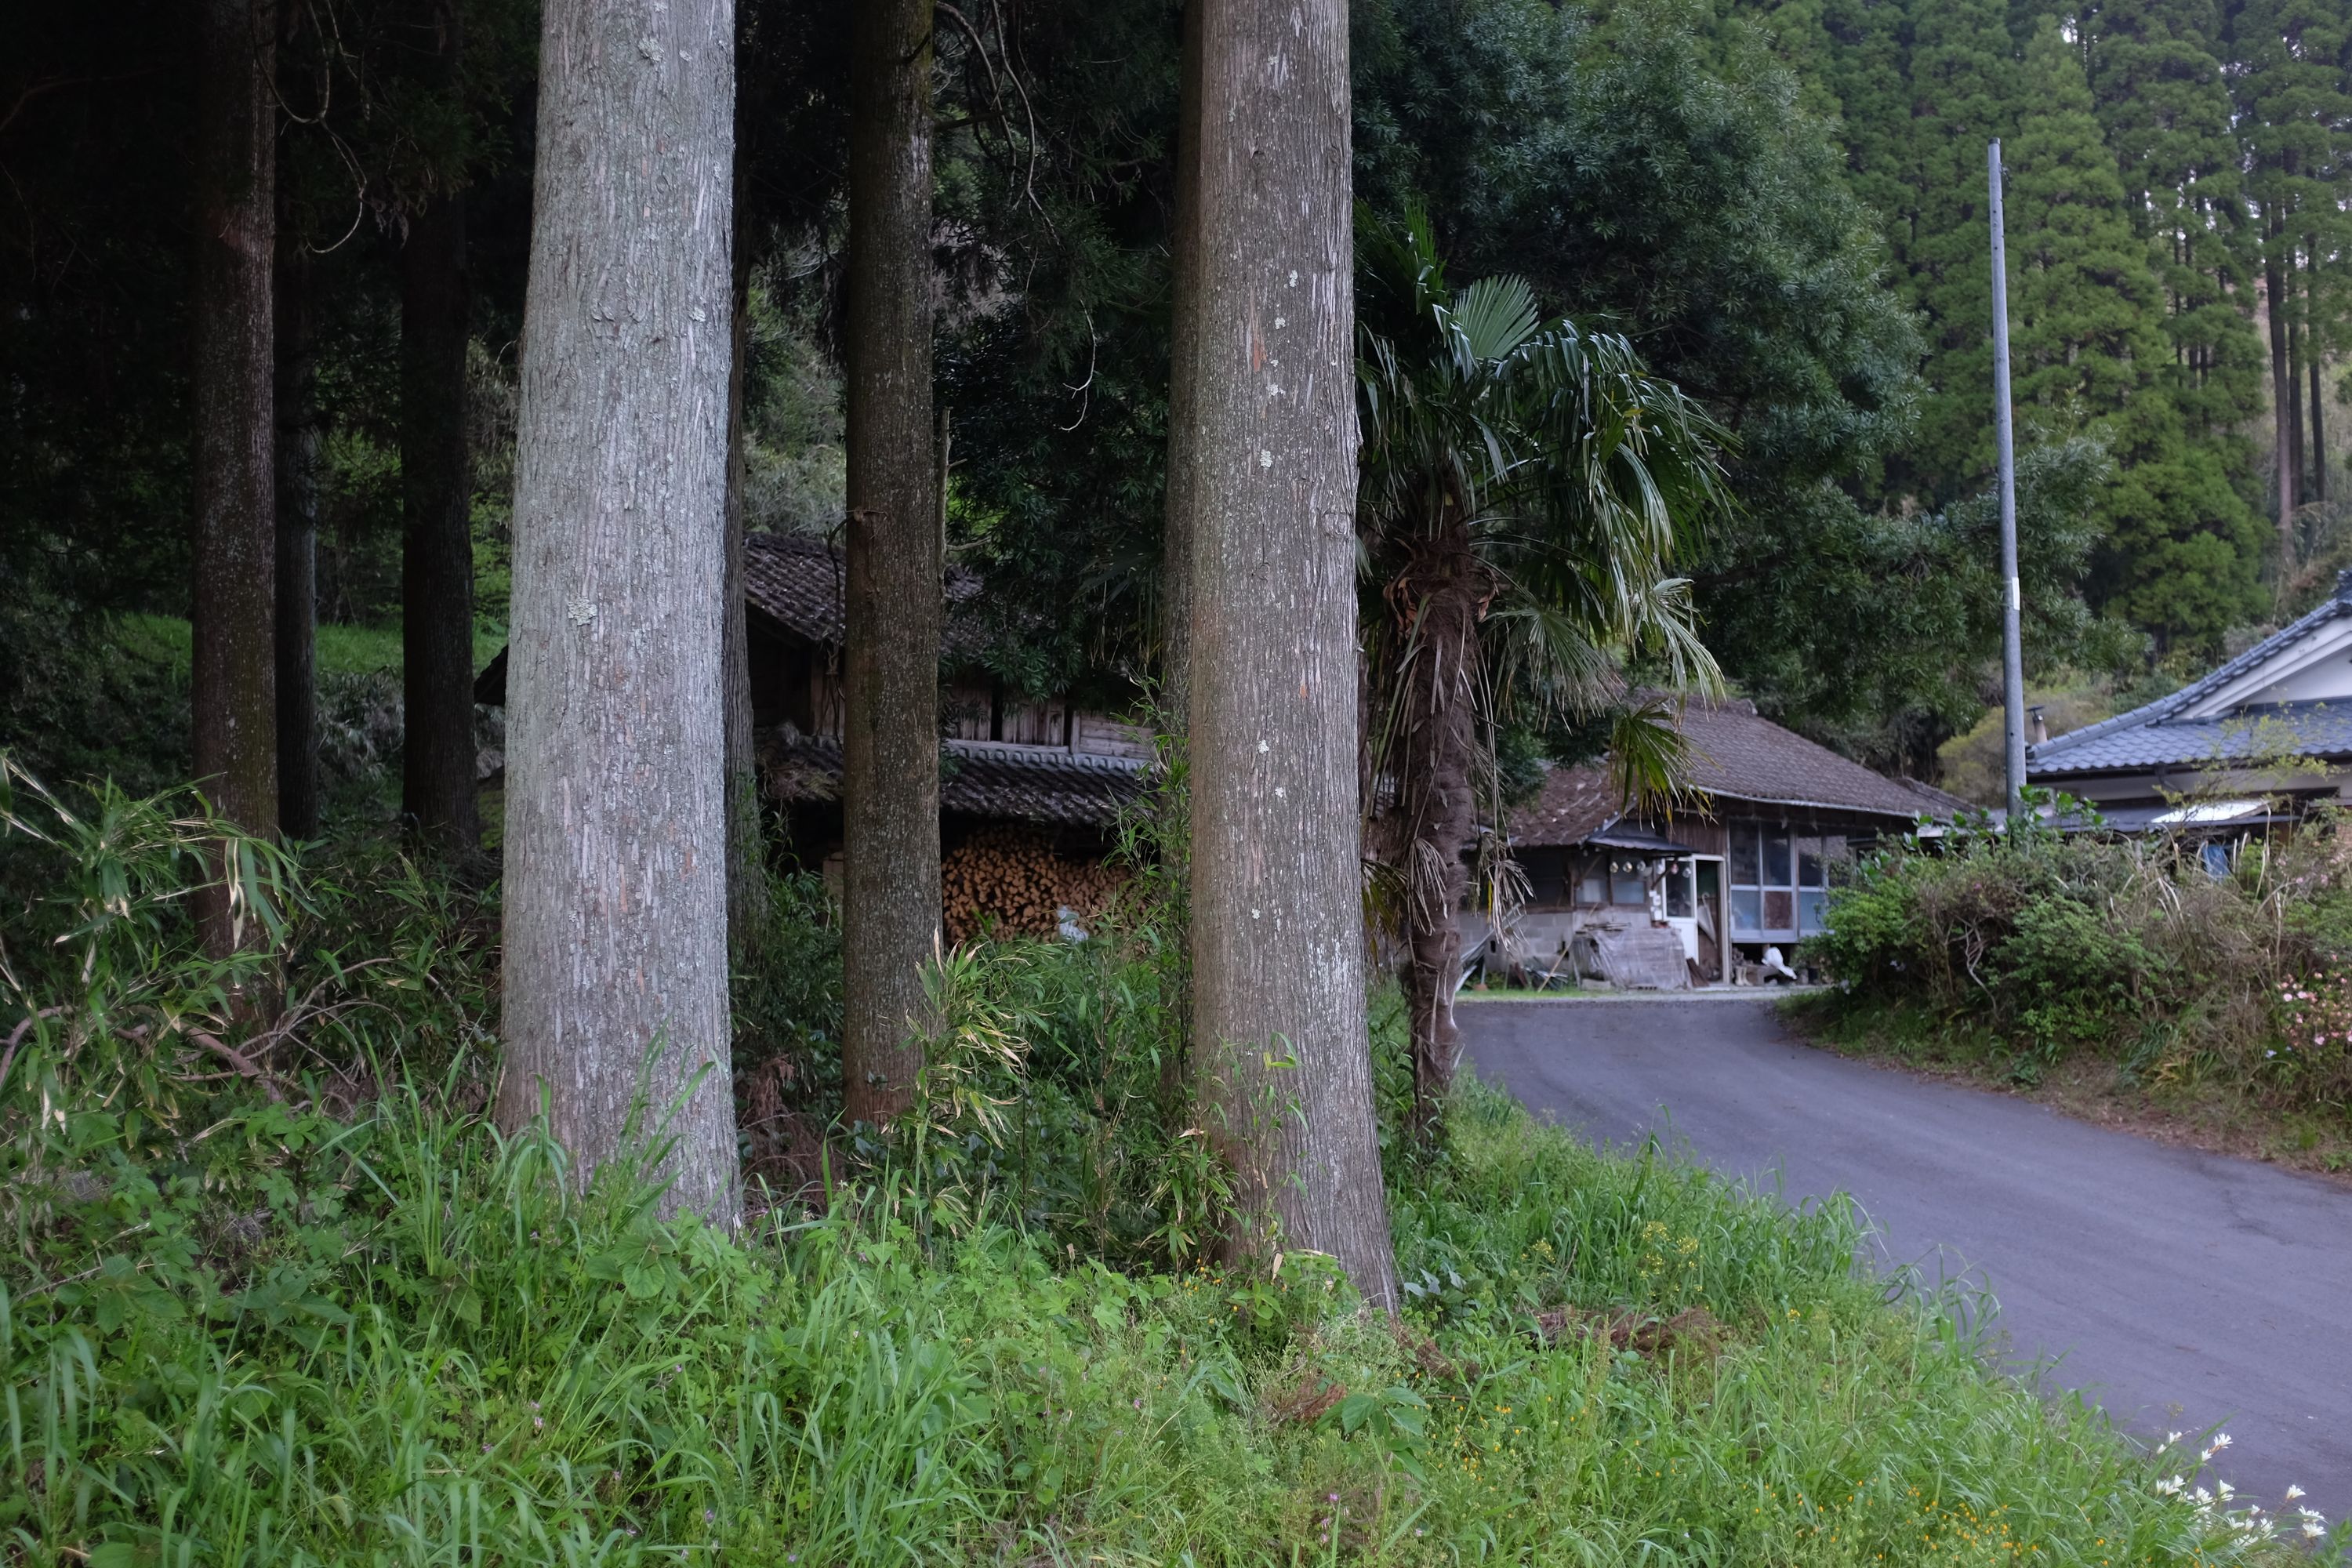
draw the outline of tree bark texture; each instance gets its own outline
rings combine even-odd
[[[942,589],[933,447],[933,330],[930,0],[869,0],[856,11],[850,136],[846,340],[846,620],[844,669],[845,963],[844,1097],[847,1120],[880,1124],[907,1108],[921,1062],[922,967],[934,954],[941,918],[939,825],[939,662]]]
[[[290,839],[315,839],[320,829],[315,655],[318,475],[320,433],[317,403],[311,261],[303,242],[281,224],[275,279],[275,670],[279,826]]]
[[[411,217],[402,256],[400,445],[404,512],[403,586],[404,699],[403,813],[418,837],[442,853],[466,858],[478,849],[473,687],[472,482],[467,424],[467,360],[469,299],[463,195],[447,193],[431,197]]]
[[[1462,518],[1452,508],[1435,533],[1423,541],[1391,597],[1406,621],[1405,707],[1397,754],[1405,862],[1404,930],[1416,1135],[1433,1133],[1462,1049],[1454,1010],[1454,983],[1461,972],[1457,915],[1468,884],[1464,858],[1475,829],[1473,771],[1477,709],[1478,616],[1486,595]]]
[[[2307,334],[2301,323],[2290,321],[2287,330],[2288,372],[2285,384],[2287,394],[2286,417],[2289,435],[2289,458],[2296,479],[2296,491],[2299,500],[2305,501],[2312,498],[2307,480],[2303,418],[2303,384],[2305,356],[2305,350]]]
[[[724,528],[730,365],[733,48],[732,0],[671,0],[665,9],[606,0],[552,0],[543,9],[533,231],[521,368],[509,701],[509,782],[504,858],[506,1071],[498,1106],[503,1126],[521,1127],[547,1102],[551,1128],[586,1174],[625,1151],[624,1130],[638,1093],[677,1143],[665,1165],[669,1205],[731,1221],[739,1191],[729,1047],[722,678]]]
[[[752,953],[771,915],[754,745],[745,599],[744,422],[749,347],[750,245],[739,221],[731,263],[732,320],[729,399],[722,662],[728,834],[727,889],[730,949],[740,962]],[[743,209],[741,167],[738,162],[736,206],[739,218]]]
[[[199,94],[194,147],[197,192],[191,395],[194,507],[191,686],[193,763],[199,784],[221,816],[250,834],[273,835],[278,826],[275,645],[274,346],[275,158],[269,76],[275,36],[268,0],[203,0],[197,10]],[[204,889],[195,904],[208,950],[225,953],[253,929],[238,930],[226,883]]]
[[[1195,295],[1187,310],[1197,342],[1178,362],[1189,473],[1171,484],[1189,500],[1192,573],[1191,691],[1192,1061],[1217,1135],[1248,1192],[1279,1224],[1278,1246],[1331,1254],[1370,1302],[1393,1309],[1395,1280],[1376,1137],[1365,1010],[1357,778],[1357,605],[1353,584],[1358,438],[1353,396],[1352,241],[1347,16],[1344,0],[1201,0],[1196,224],[1181,269]]]
[[[2278,533],[2282,592],[2286,575],[2294,570],[2296,555],[2295,521],[2297,479],[2294,459],[2294,439],[2292,385],[2286,342],[2288,305],[2285,300],[2282,268],[2274,258],[2265,268],[2266,315],[2272,364]],[[2273,227],[2273,246],[2279,243]]]
[[[2306,289],[2310,322],[2305,331],[2305,360],[2308,374],[2308,393],[2310,421],[2311,500],[2324,504],[2327,498],[2327,459],[2322,393],[2325,352],[2318,324],[2322,306],[2319,278],[2315,268],[2308,276]],[[2315,236],[2307,242],[2314,256],[2320,254]]]

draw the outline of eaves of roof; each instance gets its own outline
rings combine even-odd
[[[2140,707],[2028,748],[2028,775],[2045,772],[2056,773],[2101,771],[2126,771],[2139,766],[2210,760],[2210,752],[2203,749],[2183,753],[2178,746],[2151,747],[2142,760],[2094,761],[2107,752],[2095,743],[2128,731],[2157,727],[2351,610],[2352,603],[2340,590],[2336,595],[2187,687]],[[2075,753],[2093,748],[2091,758],[2076,758]]]

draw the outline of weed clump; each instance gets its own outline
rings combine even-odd
[[[2223,845],[2165,838],[1982,831],[1883,850],[1862,860],[1832,896],[1829,931],[1808,943],[1807,953],[1843,985],[1811,1010],[1847,1033],[1870,1026],[1900,1038],[1933,1033],[1938,1043],[1988,1058],[2016,1081],[2032,1085],[2073,1058],[2107,1061],[2128,1083],[2156,1088],[2216,1086],[2275,1111],[2345,1119],[2352,1109],[2352,838],[2331,813],[2277,840]]]

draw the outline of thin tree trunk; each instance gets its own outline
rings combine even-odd
[[[2298,499],[2305,500],[2310,500],[2304,439],[2302,394],[2305,332],[2300,323],[2290,321],[2287,330],[2288,372],[2285,384],[2288,396],[2286,416],[2289,437],[2289,458],[2295,475]]]
[[[844,1115],[852,1122],[885,1123],[908,1105],[921,1061],[922,968],[935,950],[941,916],[939,822],[939,658],[942,595],[933,445],[933,281],[930,259],[932,5],[929,0],[868,0],[856,11],[849,163],[846,352],[846,620],[844,680],[845,953]]]
[[[2307,369],[2310,425],[2310,452],[2311,498],[2315,502],[2325,503],[2327,498],[2327,458],[2322,395],[2324,352],[2318,323],[2320,317],[2320,283],[2316,267],[2317,241],[2315,236],[2309,243],[2315,264],[2306,279],[2307,321],[2305,332],[2305,359]]]
[[[301,238],[281,224],[275,281],[275,681],[278,756],[278,786],[279,826],[289,839],[315,839],[320,829],[315,658],[318,464],[320,437],[316,395],[316,363],[312,317],[312,263]]]
[[[1203,344],[1198,319],[1202,64],[1201,3],[1193,0],[1183,6],[1174,213],[1172,221],[1171,369],[1160,604],[1161,681],[1157,717],[1167,744],[1167,771],[1155,790],[1156,847],[1177,906],[1165,912],[1174,930],[1186,930],[1189,920],[1190,790],[1186,742],[1191,688],[1192,476],[1199,459],[1194,390],[1202,374],[1196,359]],[[1185,1122],[1190,1079],[1187,1058],[1192,1026],[1189,955],[1183,955],[1169,978],[1169,1042],[1160,1065],[1159,1094],[1163,1116]]]
[[[195,777],[220,816],[249,834],[273,836],[278,826],[275,658],[274,341],[275,160],[269,73],[275,35],[268,0],[204,0],[198,10],[199,92],[194,147],[197,185],[192,382],[194,533],[193,546],[191,739]],[[223,882],[203,889],[195,907],[206,948],[219,954],[251,937]]]
[[[744,206],[743,165],[739,160],[735,190],[738,222],[732,257],[732,327],[729,395],[723,667],[728,840],[728,908],[730,950],[740,964],[754,954],[771,915],[754,740],[745,597],[744,422],[749,347],[750,238],[740,220]]]
[[[1399,760],[1400,804],[1407,828],[1406,968],[1414,1094],[1412,1122],[1416,1137],[1433,1136],[1459,1057],[1460,1042],[1454,1010],[1454,983],[1461,971],[1458,912],[1468,883],[1464,858],[1475,828],[1473,775],[1475,719],[1476,565],[1465,531],[1454,524],[1425,546],[1405,579],[1402,598],[1417,614],[1409,638],[1406,709]]]
[[[2294,567],[2296,556],[2295,521],[2297,477],[2294,458],[2294,417],[2292,412],[2292,387],[2287,352],[2287,310],[2282,269],[2276,258],[2277,233],[2274,226],[2272,237],[2274,255],[2265,268],[2266,310],[2272,364],[2281,592]]]
[[[497,1107],[502,1126],[523,1127],[546,1101],[551,1128],[585,1175],[623,1153],[638,1095],[671,1139],[666,1202],[729,1223],[737,1211],[738,1172],[729,1047],[722,651],[730,285],[733,48],[732,0],[676,0],[654,11],[616,0],[551,0],[543,10],[531,261],[521,364],[509,680],[508,810],[504,855],[506,1071]]]
[[[1202,69],[1202,3],[1192,0],[1183,9],[1177,159],[1171,234],[1171,373],[1161,584],[1162,720],[1180,742],[1189,709],[1191,657],[1192,473],[1199,458],[1194,390],[1202,374],[1196,360],[1204,346],[1198,316]]]
[[[1313,1248],[1333,1256],[1371,1303],[1392,1310],[1396,1295],[1374,1117],[1365,1012],[1357,785],[1357,652],[1354,526],[1358,439],[1353,400],[1352,239],[1347,19],[1344,0],[1202,0],[1197,222],[1183,265],[1196,347],[1177,361],[1192,428],[1186,474],[1171,487],[1189,503],[1193,649],[1216,651],[1191,668],[1192,1063],[1217,1135],[1251,1199],[1279,1228],[1237,1243]]]
[[[412,218],[402,251],[402,366],[400,437],[404,505],[403,597],[404,686],[403,811],[419,836],[443,853],[464,858],[478,849],[473,700],[471,482],[466,410],[468,297],[463,196],[446,194],[430,198]]]

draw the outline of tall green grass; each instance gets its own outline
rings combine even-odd
[[[0,1527],[21,1563],[294,1564],[1034,1562],[2195,1563],[2260,1552],[2151,1489],[2155,1475],[2085,1409],[1993,1378],[1937,1304],[1893,1305],[1847,1265],[1858,1229],[1842,1207],[1795,1214],[1656,1157],[1602,1157],[1475,1088],[1454,1107],[1443,1176],[1395,1194],[1401,1260],[1424,1294],[1400,1327],[1363,1312],[1307,1258],[1269,1279],[1213,1272],[1126,1276],[998,1226],[923,1247],[878,1187],[800,1221],[776,1211],[740,1238],[655,1223],[646,1184],[619,1170],[577,1195],[543,1138],[508,1139],[413,1090],[392,1094],[352,1124],[259,1106],[209,1132],[251,1152],[260,1173],[244,1184],[119,1163],[54,1173],[17,1221],[79,1233],[80,1267],[61,1274],[11,1258],[0,1309],[7,1431]],[[1649,1352],[1570,1330],[1547,1344],[1529,1308],[1565,1305],[1662,1319],[1700,1306],[1718,1325]]]
[[[65,862],[34,953],[12,928],[0,1040],[0,1559],[45,1565],[1137,1563],[2190,1563],[2287,1556],[2210,1507],[2157,1491],[2158,1472],[2081,1405],[1989,1373],[1958,1300],[1898,1293],[1853,1268],[1861,1227],[1842,1204],[1793,1210],[1659,1154],[1602,1155],[1474,1083],[1456,1095],[1434,1153],[1391,1168],[1391,1209],[1410,1306],[1399,1322],[1366,1311],[1317,1255],[1225,1269],[1174,1245],[1152,1145],[1103,1127],[1162,1082],[1150,1062],[1107,1068],[1095,1056],[1142,1050],[1160,996],[1126,958],[1029,949],[953,957],[941,1013],[987,1047],[925,1100],[935,1142],[854,1168],[821,1211],[777,1203],[738,1235],[656,1220],[653,1147],[581,1184],[542,1132],[504,1137],[483,1119],[488,957],[466,914],[394,861],[345,868],[374,898],[257,850],[246,891],[274,942],[222,967],[188,943],[173,859],[219,825],[104,793],[80,816],[16,792],[0,807]],[[278,975],[303,1026],[265,1028],[249,999]],[[235,1071],[199,1032],[267,1073]],[[972,1093],[1003,1112],[987,1137]],[[1043,1171],[1101,1164],[1046,1187]]]

